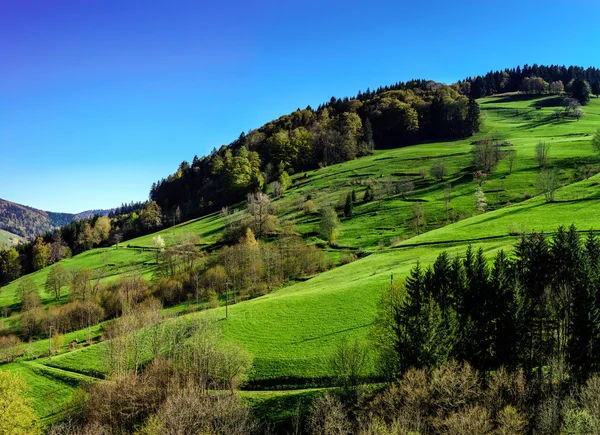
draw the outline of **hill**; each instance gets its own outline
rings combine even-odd
[[[484,121],[480,135],[467,140],[436,142],[377,151],[373,155],[292,176],[292,185],[283,197],[273,201],[279,218],[292,223],[306,243],[323,243],[315,230],[319,217],[304,208],[308,195],[318,208],[332,204],[340,208],[347,193],[355,190],[357,200],[351,217],[341,217],[339,246],[327,249],[327,255],[337,257],[362,253],[362,258],[299,282],[293,282],[267,295],[229,306],[229,319],[220,323],[226,341],[240,344],[254,356],[254,370],[249,386],[252,391],[330,385],[331,370],[327,359],[341,342],[355,339],[368,341],[380,296],[392,277],[400,281],[417,261],[429,265],[444,249],[452,255],[463,255],[468,243],[490,255],[501,249],[510,252],[521,232],[536,231],[552,232],[560,225],[575,224],[582,231],[598,228],[600,176],[595,174],[599,160],[590,146],[590,138],[600,120],[600,99],[593,99],[585,109],[585,117],[579,120],[555,118],[556,100],[551,97],[523,97],[519,95],[504,95],[480,100]],[[157,272],[152,240],[160,234],[167,247],[177,245],[181,237],[191,233],[200,235],[200,246],[204,250],[218,249],[225,230],[238,214],[215,213],[108,248],[91,250],[61,262],[69,270],[86,267],[95,271],[104,270],[103,282],[109,284],[138,269],[148,281]],[[34,367],[27,359],[43,356],[49,347],[48,339],[39,339],[29,344],[28,357],[18,365],[4,367],[24,374],[33,387],[38,385],[41,367],[46,367],[43,390],[60,390],[61,398],[55,403],[66,403],[80,375],[96,377],[105,374],[106,342],[100,342],[101,327],[91,329],[93,345],[69,352],[67,344],[74,339],[85,340],[87,329],[65,334],[61,355],[39,359]],[[504,158],[482,183],[489,211],[482,213],[475,209],[472,153],[475,143],[493,135],[500,136],[518,156],[511,169]],[[537,142],[550,143],[549,164],[557,169],[560,186],[552,202],[547,202],[536,185],[540,171],[536,155]],[[18,280],[3,288],[0,294],[0,306],[15,312],[19,310]],[[172,314],[198,310],[191,299],[163,311]],[[445,162],[447,173],[442,181],[428,174],[438,161]],[[387,188],[407,178],[413,183],[413,189],[405,194]],[[51,267],[28,275],[42,289]],[[43,398],[36,395],[36,407],[43,416],[52,417]],[[415,204],[421,206],[424,224],[415,226]],[[49,294],[41,291],[42,303],[48,306],[57,304]],[[369,187],[375,190],[375,201],[364,201],[362,197]],[[14,315],[6,325],[18,323],[20,316]],[[445,193],[449,184],[451,188],[447,207]],[[214,310],[223,319],[224,307]],[[200,314],[190,313],[185,319],[195,319]],[[67,303],[65,295],[58,304]],[[590,166],[595,170],[582,173]]]
[[[13,235],[9,238],[14,242],[24,239],[29,239],[70,223],[76,219],[83,219],[96,214],[107,215],[111,210],[91,210],[75,214],[50,212],[19,204],[2,199],[0,199],[0,229]]]

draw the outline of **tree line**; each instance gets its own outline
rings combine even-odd
[[[110,246],[135,237],[150,233],[179,222],[174,217],[168,216],[164,217],[159,206],[153,201],[127,203],[111,211],[108,216],[96,215],[83,219],[78,219],[37,237],[33,240],[0,251],[0,285],[8,283],[23,275],[36,271],[53,264],[61,260],[94,248]]]
[[[499,251],[490,268],[482,250],[468,249],[464,258],[452,258],[446,253],[440,254],[434,264],[424,270],[419,264],[413,268],[405,284],[392,286],[382,305],[381,323],[382,327],[381,344],[389,356],[390,372],[401,373],[412,367],[420,368],[439,365],[450,359],[465,360],[476,369],[486,372],[502,367],[522,370],[527,377],[540,376],[545,370],[560,381],[585,382],[592,374],[600,371],[600,239],[592,232],[583,241],[573,225],[567,230],[561,226],[551,239],[539,232],[523,236],[511,257]],[[565,367],[570,367],[568,380]]]
[[[491,71],[483,75],[472,77],[459,81],[459,85],[463,93],[475,99],[501,93],[522,91],[526,93],[540,94],[545,92],[556,93],[577,91],[581,92],[581,90],[571,88],[576,82],[578,86],[585,86],[584,82],[595,95],[600,95],[600,69],[593,67],[585,68],[577,66],[570,66],[526,64],[522,67]]]

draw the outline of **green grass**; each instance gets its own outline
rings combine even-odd
[[[476,214],[470,154],[474,138],[460,141],[424,144],[377,152],[372,156],[293,176],[294,184],[284,198],[275,202],[280,218],[296,221],[298,230],[308,242],[318,240],[314,232],[319,218],[303,215],[298,199],[309,194],[318,205],[340,204],[344,192],[356,189],[360,203],[367,180],[378,181],[408,175],[415,179],[415,192],[405,201],[396,195],[356,206],[352,219],[342,219],[340,245],[365,250],[372,255],[321,274],[309,280],[284,287],[268,295],[230,307],[229,319],[220,321],[226,340],[239,343],[253,355],[255,361],[251,387],[272,389],[325,384],[332,374],[326,360],[343,340],[368,340],[380,296],[392,277],[402,279],[416,262],[430,264],[442,250],[461,256],[469,243],[484,249],[489,257],[500,249],[511,250],[521,231],[553,231],[560,225],[575,224],[580,231],[600,228],[600,175],[576,183],[577,167],[584,162],[599,163],[590,146],[591,136],[600,122],[600,100],[594,99],[585,109],[586,117],[580,121],[553,121],[551,105],[536,111],[535,104],[546,104],[547,99],[525,99],[513,96],[485,98],[480,101],[485,120],[480,136],[497,133],[519,153],[512,175],[508,173],[507,162],[503,161],[483,185],[491,211],[483,214]],[[66,268],[89,267],[95,270],[105,266],[109,272],[106,280],[114,280],[133,268],[141,269],[148,279],[154,270],[154,252],[140,248],[151,248],[154,234],[124,242],[117,248],[93,250],[64,261]],[[106,343],[99,343],[37,363],[63,371],[98,376],[106,371],[104,360]],[[191,232],[201,235],[201,246],[208,247],[218,241],[228,219],[216,213],[159,232],[168,245],[176,243],[179,237]],[[551,143],[550,162],[560,170],[561,187],[553,204],[537,195],[536,178],[539,171],[535,159],[535,144],[540,141]],[[280,406],[276,392],[253,397],[257,407],[267,403],[274,414],[287,418],[290,405]],[[441,182],[419,175],[421,168],[430,168],[437,159],[444,159],[448,167],[447,181]],[[418,199],[423,205],[427,223],[422,234],[416,235],[410,220],[412,204]],[[4,287],[0,293],[0,307],[7,306],[16,311],[18,307],[17,282]],[[452,183],[451,212],[459,221],[448,225],[442,192],[446,183]],[[30,275],[39,285],[44,304],[56,303],[42,290],[49,268]],[[39,377],[23,362],[7,367],[22,372],[30,383]],[[39,351],[44,349],[48,342],[40,341],[30,345]],[[44,417],[51,414],[39,403],[36,408]],[[186,304],[171,309],[176,312],[185,312]],[[396,248],[387,249],[395,238]],[[223,308],[216,312],[223,319]],[[527,193],[535,197],[526,201]]]
[[[3,246],[7,246],[9,247],[21,242],[24,242],[26,239],[20,236],[1,229],[0,230],[0,247]]]
[[[0,370],[9,370],[21,376],[26,382],[30,390],[29,395],[33,400],[32,406],[44,424],[48,424],[59,419],[64,417],[75,390],[77,388],[85,383],[94,382],[94,380],[82,375],[45,366],[33,361],[27,362],[19,362],[0,366]]]

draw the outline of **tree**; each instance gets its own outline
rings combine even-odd
[[[571,92],[572,92],[573,97],[579,101],[581,105],[586,105],[589,103],[590,99],[591,90],[590,86],[588,82],[582,79],[576,79],[573,83]]]
[[[18,252],[15,248],[11,248],[2,252],[1,257],[1,269],[3,273],[3,279],[6,283],[12,281],[19,277],[21,273],[21,265]]]
[[[475,203],[475,210],[479,212],[483,212],[487,209],[487,204],[485,194],[481,186],[477,186],[475,193],[476,202]]]
[[[379,304],[379,313],[376,321],[377,341],[384,357],[385,369],[389,372],[403,372],[412,367],[417,368],[434,366],[445,361],[449,355],[447,344],[448,331],[442,327],[443,323],[442,312],[439,305],[426,289],[427,276],[418,263],[411,271],[404,284],[399,284],[392,283],[384,294]]]
[[[46,292],[53,295],[57,301],[61,298],[62,288],[68,285],[70,281],[70,278],[68,273],[62,264],[58,264],[54,267],[53,267],[48,275],[45,285]]]
[[[83,230],[78,235],[77,240],[77,244],[81,251],[86,251],[92,249],[94,242],[94,235],[93,230],[89,222],[86,222]]]
[[[550,145],[544,142],[537,142],[535,151],[536,155],[536,160],[540,168],[544,168],[548,165],[549,161],[549,155]]]
[[[559,182],[558,173],[556,169],[551,169],[543,168],[538,176],[537,183],[539,191],[545,195],[546,202],[553,202],[555,193],[559,186]]]
[[[32,265],[34,270],[36,271],[46,267],[48,254],[48,250],[47,246],[44,242],[43,238],[38,237],[35,244],[32,249]]]
[[[319,234],[321,238],[327,241],[331,245],[335,244],[340,233],[339,229],[339,225],[340,225],[336,211],[331,207],[324,207],[321,211],[321,216],[319,228]]]
[[[289,175],[286,171],[282,171],[278,179],[278,180],[280,184],[279,195],[277,196],[282,196],[287,190],[291,185],[291,179]]]
[[[47,257],[47,265],[53,264],[59,261],[65,257],[65,246],[63,242],[61,230],[55,230],[53,234],[52,243],[48,244]]]
[[[369,202],[374,200],[374,194],[372,185],[368,184],[363,197],[363,202]]]
[[[368,151],[373,152],[375,147],[374,148],[373,134],[373,130],[371,122],[368,117],[367,117],[363,123],[363,132],[365,143],[366,141]]]
[[[578,121],[585,116],[585,112],[580,107],[576,107],[571,114],[572,118],[576,119]]]
[[[141,222],[143,227],[147,230],[152,230],[156,229],[161,226],[162,220],[162,214],[161,209],[155,201],[151,200],[148,201],[139,215],[140,222]]]
[[[515,150],[509,150],[507,153],[507,160],[509,168],[509,174],[512,174],[513,168],[517,160],[517,151]]]
[[[600,95],[600,81],[598,80],[592,84],[592,85],[591,89],[593,94],[598,98]]]
[[[430,169],[430,173],[432,177],[439,181],[443,181],[447,171],[445,161],[443,160],[438,159]]]
[[[450,220],[449,219],[449,208],[451,197],[451,193],[452,187],[450,183],[449,183],[445,185],[444,190],[444,200],[446,216],[446,221]]]
[[[420,234],[420,230],[425,224],[425,219],[423,206],[420,202],[416,202],[412,204],[411,210],[412,214],[411,219],[417,235]]]
[[[329,364],[332,373],[336,374],[338,385],[344,389],[347,394],[355,398],[357,395],[357,389],[366,373],[366,368],[368,357],[368,348],[362,344],[357,340],[351,343],[344,340],[340,344],[329,358]]]
[[[479,131],[481,121],[480,116],[480,109],[478,104],[474,98],[469,98],[467,114],[465,122],[466,126],[465,136],[470,136],[475,133]]]
[[[164,238],[160,235],[158,235],[152,238],[152,245],[155,250],[156,254],[155,259],[156,264],[158,264],[159,260],[160,253],[164,250],[165,246]]]
[[[600,154],[600,128],[596,130],[592,139],[591,144],[593,148],[596,153]]]
[[[37,435],[42,433],[41,427],[37,416],[33,409],[30,405],[32,401],[27,395],[28,387],[24,380],[17,375],[8,371],[0,371],[0,433],[4,434],[19,435]]]
[[[96,221],[94,225],[93,232],[94,245],[98,245],[108,240],[110,234],[111,228],[110,219],[105,216],[100,216]]]
[[[407,200],[407,196],[412,194],[414,190],[414,184],[412,180],[408,177],[400,177],[396,184],[396,193],[401,195],[403,199]]]
[[[252,221],[252,228],[255,235],[260,238],[276,230],[277,223],[277,219],[273,214],[273,208],[270,197],[266,194],[261,192],[247,195],[247,209]]]
[[[92,270],[88,268],[82,268],[73,272],[71,280],[71,294],[72,298],[79,299],[86,302],[92,291],[92,285],[91,281],[92,277]]]
[[[344,216],[347,218],[351,217],[353,212],[353,208],[352,193],[348,192],[345,196],[344,212]]]
[[[490,137],[485,137],[475,143],[473,150],[473,163],[476,169],[488,173],[493,172],[502,156],[498,139]]]
[[[564,91],[564,86],[562,81],[558,80],[551,83],[550,83],[549,87],[550,93],[555,94],[562,94]]]
[[[36,284],[29,276],[24,276],[20,281],[18,287],[18,293],[22,301],[21,305],[22,311],[30,310],[39,306],[40,304],[40,298],[38,292],[38,288]]]

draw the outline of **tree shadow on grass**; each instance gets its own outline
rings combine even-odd
[[[314,337],[309,338],[289,343],[292,344],[299,344],[311,341],[318,340],[325,337],[334,336],[343,333],[371,326],[374,323],[372,322],[366,324],[357,326],[336,331],[329,333],[324,334]]]
[[[517,127],[522,130],[532,129],[540,127],[553,125],[557,125],[565,123],[565,119],[563,117],[557,118],[553,115],[549,115],[539,119],[533,120]]]

